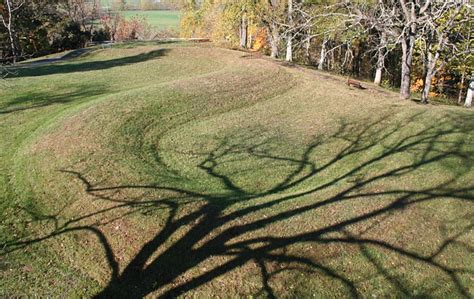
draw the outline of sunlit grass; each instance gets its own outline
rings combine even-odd
[[[272,60],[247,58],[239,52],[188,45],[142,43],[136,47],[131,44],[105,50],[98,50],[85,57],[58,64],[20,70],[0,92],[0,210],[2,218],[0,228],[0,289],[7,294],[89,296],[99,293],[105,297],[159,295],[208,297],[275,296],[305,297],[380,296],[469,296],[472,292],[472,223],[474,122],[472,111],[454,107],[424,106],[397,100],[397,95],[371,86],[365,92],[344,86],[344,79],[313,71],[282,66]]]

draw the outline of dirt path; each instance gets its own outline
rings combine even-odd
[[[64,61],[78,57],[91,52],[95,50],[94,48],[80,48],[82,49],[73,50],[69,52],[66,54],[62,54],[59,56],[43,59],[30,62],[26,62],[19,65],[17,66],[22,67],[27,67],[45,65],[58,62]]]

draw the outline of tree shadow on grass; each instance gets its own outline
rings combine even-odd
[[[84,72],[102,70],[133,64],[139,63],[159,58],[165,55],[170,50],[166,49],[159,49],[136,55],[123,57],[108,60],[92,61],[80,62],[82,61],[73,61],[62,64],[56,64],[42,65],[34,67],[20,68],[16,70],[16,75],[13,77],[33,77],[57,74],[64,74],[80,72]]]
[[[421,248],[399,245],[393,240],[371,236],[370,232],[398,213],[404,213],[413,208],[420,208],[428,202],[451,199],[454,204],[474,199],[473,185],[459,187],[458,180],[473,171],[473,148],[470,140],[462,139],[474,129],[464,114],[422,128],[409,125],[424,118],[424,114],[414,115],[404,123],[388,121],[389,116],[376,121],[341,124],[339,131],[330,136],[319,136],[299,155],[288,155],[281,152],[272,140],[255,137],[255,133],[231,135],[221,138],[214,149],[192,153],[200,159],[195,168],[207,178],[220,182],[224,192],[203,192],[185,186],[190,177],[183,175],[178,181],[179,171],[173,170],[173,184],[160,183],[139,185],[94,186],[91,182],[94,178],[72,169],[63,169],[63,173],[82,184],[86,192],[97,200],[115,204],[107,208],[75,218],[55,227],[54,231],[41,237],[11,241],[5,244],[6,253],[67,233],[83,231],[95,234],[102,245],[111,271],[109,283],[96,297],[101,298],[142,297],[156,292],[160,297],[173,297],[189,292],[249,263],[254,263],[260,270],[261,289],[258,294],[273,297],[278,295],[272,286],[273,279],[284,272],[316,273],[344,289],[348,297],[361,297],[360,281],[324,259],[289,250],[292,246],[302,245],[358,247],[352,256],[363,260],[375,270],[370,275],[382,277],[389,288],[393,288],[402,295],[412,295],[410,282],[396,276],[384,261],[374,256],[371,250],[380,250],[429,269],[439,271],[457,296],[470,298],[469,290],[460,277],[465,274],[472,275],[472,269],[448,266],[438,259],[448,247],[458,245],[471,252],[471,248],[459,239],[471,232],[472,225],[460,225],[429,253],[421,252]],[[158,209],[167,210],[166,223],[154,237],[142,245],[134,257],[124,265],[120,265],[101,227],[107,223],[137,213],[143,214]],[[369,207],[363,211],[329,221],[322,220],[318,228],[279,234],[259,234],[255,233],[271,226],[284,226],[286,221],[331,207],[342,205],[349,212],[362,203]],[[264,162],[265,167],[277,169],[281,165],[285,166],[285,176],[263,190],[250,192],[237,178],[240,173],[229,168],[229,163],[245,163],[249,159]],[[448,174],[443,181],[430,186],[408,187],[401,184],[385,184],[392,181],[401,183],[413,176],[421,175],[433,166],[437,167],[454,160],[461,161],[464,167],[447,168]],[[119,198],[116,192],[132,190],[166,191],[175,195],[157,199],[143,198],[135,199]],[[84,220],[99,216],[108,220],[91,225],[78,225]],[[198,272],[199,266],[214,257],[222,257],[220,261]],[[125,208],[127,212],[109,220],[107,214]],[[339,144],[329,154],[323,147],[335,142]],[[258,172],[262,164],[256,164],[244,170]],[[182,207],[201,204],[183,215]],[[359,224],[365,228],[358,232],[352,229]],[[376,183],[385,187],[372,188]],[[281,265],[276,269],[268,264]],[[155,153],[159,161],[160,149]],[[156,169],[162,175],[168,172]],[[162,176],[158,181],[166,182]],[[402,155],[406,158],[397,160]]]
[[[80,84],[78,85],[68,86],[67,90],[63,89],[58,90],[54,93],[48,92],[35,91],[25,94],[19,95],[7,101],[0,103],[0,115],[8,114],[16,112],[40,108],[56,104],[65,104],[81,100],[88,100],[92,97],[107,93],[109,90],[105,86],[97,84],[93,86]]]

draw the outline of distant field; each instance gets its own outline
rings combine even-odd
[[[134,10],[136,11],[128,11],[122,12],[126,18],[130,18],[135,16],[146,17],[149,23],[153,26],[159,29],[179,29],[180,16],[179,11],[140,11]]]

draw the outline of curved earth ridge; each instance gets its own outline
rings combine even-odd
[[[8,171],[20,218],[28,219],[21,242],[7,242],[7,250],[30,248],[28,244],[50,250],[57,259],[56,270],[82,295],[142,297],[147,295],[184,296],[234,295],[323,296],[355,296],[373,294],[424,294],[429,290],[441,296],[448,291],[462,296],[469,293],[471,274],[450,269],[462,269],[467,249],[460,244],[473,238],[469,228],[469,201],[472,197],[472,113],[455,109],[429,108],[395,100],[396,96],[371,89],[364,91],[347,89],[337,77],[278,64],[264,59],[250,59],[240,52],[206,48],[172,46],[106,50],[50,68],[43,66],[21,72],[15,82],[20,87],[18,95],[6,93],[8,109],[0,120],[4,126],[25,117],[25,132],[7,141],[13,147],[2,153],[16,157]],[[437,241],[446,239],[446,229],[457,235],[460,243],[450,242],[449,261],[424,258],[444,246]],[[28,89],[44,87],[53,101],[46,101],[47,96]],[[66,292],[62,283],[54,291]],[[25,103],[21,99],[34,99],[39,100]]]
[[[147,86],[143,86],[98,97],[91,102],[81,103],[82,108],[78,106],[68,107],[64,113],[44,128],[39,127],[31,139],[24,143],[22,163],[27,164],[24,168],[28,173],[36,173],[30,178],[35,181],[35,185],[52,185],[40,197],[48,200],[42,203],[40,198],[36,203],[46,213],[58,214],[58,221],[63,222],[70,221],[69,215],[75,215],[73,219],[81,219],[84,215],[77,216],[78,207],[91,201],[81,181],[74,181],[72,176],[65,175],[63,171],[77,171],[95,179],[100,178],[100,184],[96,187],[119,185],[138,177],[137,185],[148,181],[151,186],[156,182],[156,171],[160,169],[161,161],[154,163],[156,151],[151,153],[143,150],[154,146],[154,142],[160,141],[161,120],[176,119],[176,125],[164,125],[165,129],[164,133],[172,135],[174,131],[194,123],[246,107],[249,107],[262,100],[270,100],[281,88],[288,89],[283,83],[290,84],[285,71],[280,71],[285,79],[279,88],[269,90],[269,94],[255,96],[248,93],[248,88],[237,92],[241,96],[234,100],[234,90],[228,88],[246,78],[233,70],[234,66],[227,61],[226,66],[220,70],[197,74],[184,79],[175,79]],[[166,110],[166,102],[171,106],[186,103],[185,107],[179,107],[186,115],[182,114],[176,107],[170,108],[171,114],[160,115],[162,109]],[[248,78],[264,74],[254,66],[253,60],[243,71],[257,71]],[[261,82],[251,82],[253,91],[265,90],[265,81]],[[196,99],[206,101],[207,105],[215,103],[215,107],[199,109],[199,101],[195,104]],[[119,201],[128,198],[130,192],[121,192],[126,194],[115,195],[110,199]],[[86,273],[101,281],[107,275],[99,271],[95,273]],[[58,198],[58,194],[63,194],[63,198],[52,205],[46,203],[52,198]],[[258,62],[278,71],[279,67],[269,62]],[[269,73],[267,82],[275,82],[277,78],[274,73]],[[231,52],[231,59],[240,64],[241,58]],[[98,173],[89,172],[90,165],[98,165]],[[152,143],[144,146],[138,143],[144,139],[151,139]],[[141,168],[136,165],[142,165],[140,173],[127,173],[130,169]],[[206,92],[210,88],[215,89],[211,98]],[[196,87],[182,91],[182,85]],[[174,172],[166,162],[164,170]],[[222,94],[229,96],[229,99],[221,99]],[[58,175],[46,175],[41,179],[42,173]],[[74,187],[65,187],[71,184],[72,178]],[[152,94],[154,101],[148,101]],[[103,171],[114,168],[113,172]],[[93,218],[86,223],[97,221]],[[191,112],[197,109],[196,116]],[[44,135],[37,132],[49,132]],[[153,129],[159,130],[150,134]],[[86,209],[85,216],[90,213]],[[243,99],[249,94],[248,100]],[[104,262],[99,255],[100,262]],[[88,159],[86,164],[84,157]],[[77,200],[82,197],[86,199]]]

